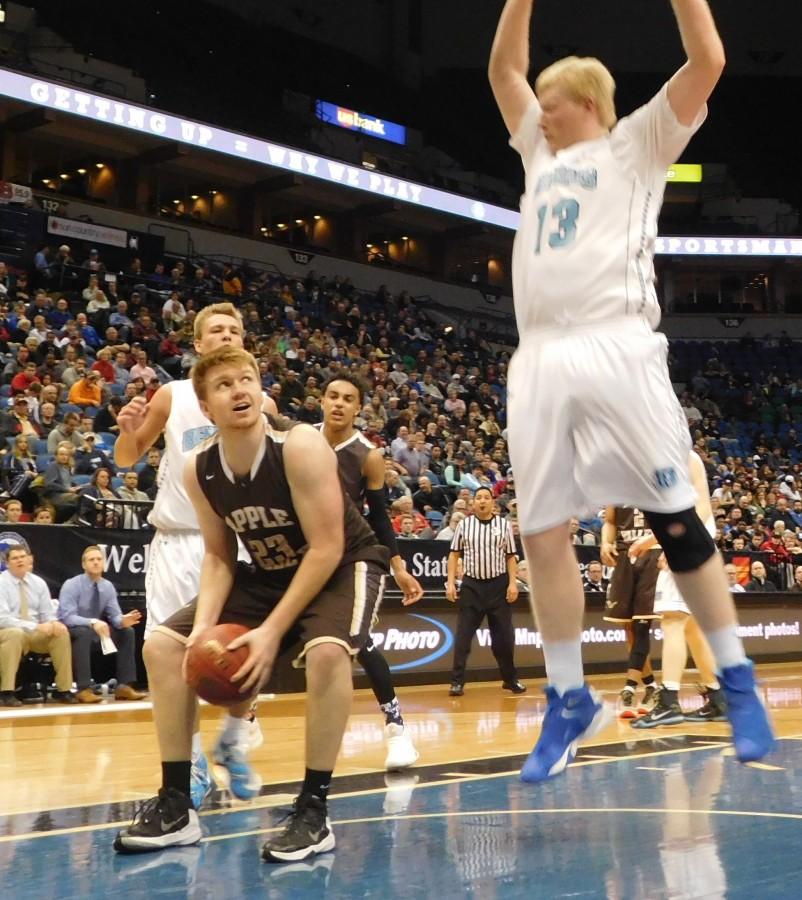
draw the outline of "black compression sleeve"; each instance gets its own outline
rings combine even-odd
[[[369,510],[368,520],[381,544],[389,549],[391,557],[398,555],[398,549],[395,534],[386,510],[383,488],[374,490],[366,490],[365,494]]]

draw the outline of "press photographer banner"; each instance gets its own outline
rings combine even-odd
[[[457,608],[441,600],[434,601],[430,607],[425,600],[403,612],[394,607],[385,608],[373,633],[374,643],[381,648],[391,667],[400,676],[450,672],[457,621]],[[749,655],[757,660],[794,655],[802,656],[800,625],[802,621],[802,603],[790,599],[799,595],[775,593],[749,596],[760,597],[760,601],[740,599],[738,603],[739,631]],[[620,625],[603,621],[603,611],[599,606],[587,609],[582,637],[584,660],[590,666],[607,666],[621,663],[627,656],[626,633]],[[513,614],[515,634],[515,661],[519,669],[543,668],[542,637],[535,626],[525,597],[517,601]],[[485,626],[477,631],[469,661],[469,670],[497,670],[491,647],[489,630]],[[662,630],[657,622],[652,630],[652,657],[659,661],[662,653]]]

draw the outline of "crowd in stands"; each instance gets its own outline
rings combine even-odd
[[[246,347],[258,358],[263,386],[288,418],[313,423],[321,421],[321,388],[333,375],[346,370],[359,375],[369,388],[357,426],[386,455],[386,506],[401,539],[449,538],[462,517],[470,513],[473,492],[481,485],[493,489],[501,513],[517,527],[515,484],[506,444],[506,375],[511,349],[491,346],[481,333],[436,323],[409,294],[359,290],[350,280],[309,273],[299,277],[200,260],[145,261],[133,257],[122,273],[110,275],[101,252],[88,246],[79,253],[64,245],[39,249],[27,271],[0,264],[0,351],[3,355],[0,434],[6,446],[0,464],[6,517],[120,527],[145,527],[147,502],[155,497],[159,451],[154,449],[130,471],[121,471],[112,462],[118,412],[134,395],[149,398],[169,379],[184,377],[194,362],[193,327],[198,310],[211,303],[230,300],[242,311]],[[767,551],[770,570],[792,564],[802,550],[802,359],[787,336],[760,340],[748,336],[736,342],[672,342],[670,368],[695,446],[708,471],[721,549]],[[598,544],[601,515],[572,522],[572,541],[585,545]],[[142,506],[114,506],[114,499]]]

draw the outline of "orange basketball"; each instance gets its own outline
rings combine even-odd
[[[186,660],[186,680],[201,699],[218,706],[231,706],[246,699],[248,695],[240,694],[241,682],[231,682],[231,677],[241,666],[248,657],[248,647],[240,647],[233,651],[226,650],[228,643],[251,630],[244,626],[236,624],[219,624],[203,631],[188,652]]]

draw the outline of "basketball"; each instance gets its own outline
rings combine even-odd
[[[211,704],[221,706],[231,706],[248,698],[239,692],[240,684],[231,682],[231,677],[241,666],[248,657],[248,648],[244,646],[231,651],[225,649],[232,640],[250,631],[245,626],[234,624],[219,624],[203,631],[188,652],[186,662],[186,680],[200,698]]]

